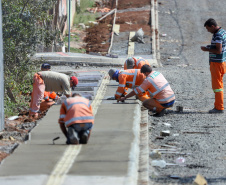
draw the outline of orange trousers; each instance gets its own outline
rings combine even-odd
[[[218,110],[224,110],[224,94],[223,89],[224,91],[223,84],[223,76],[226,72],[226,62],[221,63],[211,62],[210,63],[210,70],[211,74],[212,88],[215,94],[215,99],[214,108]]]
[[[29,111],[29,115],[38,115],[38,112],[40,108],[40,103],[41,103],[43,98],[44,98],[45,85],[43,80],[39,74],[37,73],[36,72],[33,78],[33,89],[31,99],[30,107]]]
[[[149,97],[149,99],[148,99],[143,102],[143,106],[150,110],[155,111],[157,112],[155,113],[158,113],[162,111],[163,109],[167,109],[161,105],[158,101],[154,99]]]

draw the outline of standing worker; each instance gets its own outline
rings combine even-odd
[[[132,89],[141,84],[144,80],[146,78],[144,74],[141,73],[140,69],[119,70],[113,68],[108,71],[109,75],[112,80],[115,80],[120,83],[119,84],[118,88],[115,95],[115,99],[118,100],[123,96],[124,96],[128,93],[126,92],[128,88],[132,88]],[[138,95],[139,100],[143,101],[142,102],[148,98],[147,94],[142,94],[144,95]]]
[[[141,69],[141,67],[145,64],[149,65],[149,62],[143,58],[141,57],[130,57],[125,61],[124,66],[124,70],[129,69]]]
[[[42,100],[44,97],[44,91],[50,91],[63,92],[67,98],[71,96],[71,86],[74,91],[74,88],[78,85],[78,80],[75,76],[69,77],[68,75],[56,72],[50,71],[42,71],[35,73],[35,74],[33,78],[33,88],[30,106],[29,113],[30,116],[35,116],[33,117],[38,118],[38,113],[40,108],[40,104]]]
[[[154,116],[159,117],[163,116],[165,113],[165,109],[173,106],[173,105],[175,101],[175,95],[169,84],[165,78],[161,73],[156,71],[152,71],[152,67],[148,65],[144,65],[141,69],[141,73],[142,73],[147,77],[139,87],[137,87],[127,95],[125,97],[121,97],[119,101],[123,101],[135,95],[141,95],[147,91],[148,91],[150,95],[149,99],[148,99],[143,102],[143,106],[150,110],[154,111],[155,112]]]
[[[226,34],[225,30],[218,26],[215,20],[211,18],[205,22],[204,27],[206,27],[207,31],[213,34],[212,40],[211,41],[211,45],[205,46],[201,46],[201,50],[204,51],[209,52],[209,59],[211,76],[212,84],[212,88],[215,94],[215,99],[214,108],[208,112],[211,113],[223,113],[224,111],[224,104],[223,99],[224,101],[223,84],[223,75],[225,74],[226,70]]]
[[[92,127],[94,122],[94,118],[92,110],[91,104],[88,99],[85,98],[80,96],[79,94],[75,93],[69,98],[64,101],[61,106],[60,113],[60,117],[58,122],[59,122],[61,130],[67,139],[67,144],[87,144],[87,143],[89,139]]]
[[[50,101],[50,97],[52,100],[56,100],[60,97],[53,91],[51,91],[49,92],[45,91],[44,94],[44,100],[46,101]],[[41,67],[41,71],[50,71],[51,69],[51,65],[47,63],[43,63]]]
[[[46,110],[50,108],[55,102],[55,101],[59,99],[59,96],[53,91],[47,92],[49,91],[45,91],[44,94],[44,98],[41,103],[40,106],[40,110],[41,112]],[[41,66],[41,71],[50,71],[51,69],[51,65],[47,63],[43,63]]]

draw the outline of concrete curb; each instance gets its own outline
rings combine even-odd
[[[139,175],[138,184],[141,185],[145,185],[149,184],[149,141],[148,118],[148,110],[142,106],[141,107],[141,114],[140,131],[140,148],[139,165]]]

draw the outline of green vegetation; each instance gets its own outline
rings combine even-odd
[[[32,91],[32,83],[33,75],[35,70],[36,63],[30,61],[30,57],[36,52],[37,47],[42,45],[47,47],[53,44],[53,42],[57,42],[60,31],[52,29],[52,22],[53,16],[48,13],[50,7],[54,7],[56,0],[48,0],[36,1],[20,0],[14,1],[2,0],[2,6],[3,22],[2,26],[3,28],[3,38],[4,60],[4,68],[5,102],[5,115],[8,116],[18,113],[18,111],[24,107],[28,107],[30,97],[24,95]]]
[[[74,19],[74,25],[78,25],[80,23],[85,23],[83,24],[88,25],[88,21],[95,21],[98,16],[99,16],[98,13],[91,13],[87,11],[87,8],[92,8],[94,5],[94,0],[81,0],[80,3],[80,7],[77,6],[76,9],[77,9]]]
[[[82,48],[83,49],[81,49],[70,47],[70,52],[75,53],[86,53],[86,50]]]

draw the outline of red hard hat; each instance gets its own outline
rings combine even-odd
[[[71,79],[73,83],[74,86],[77,86],[78,82],[78,81],[77,77],[73,76],[72,75]]]

